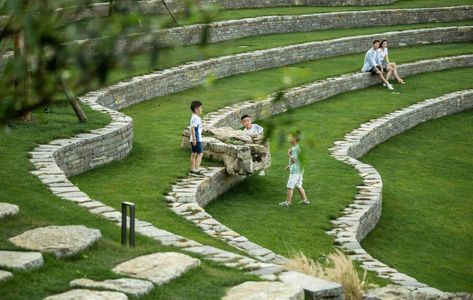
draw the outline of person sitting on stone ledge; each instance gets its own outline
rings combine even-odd
[[[383,81],[383,86],[391,90],[395,88],[387,81],[383,75],[383,70],[382,66],[378,64],[378,55],[377,51],[380,45],[380,41],[375,39],[372,43],[372,47],[366,53],[363,66],[361,71],[365,72],[369,72],[374,75],[376,75]],[[389,79],[391,73],[388,69],[388,73],[387,75]]]
[[[256,124],[253,124],[252,121],[251,117],[246,114],[241,117],[241,122],[243,126],[243,132],[250,135],[254,137],[260,138],[263,134],[264,128]],[[262,170],[259,172],[259,176],[265,176],[265,172],[266,171]]]
[[[388,50],[387,45],[388,47],[387,41],[388,40],[384,39],[380,42],[380,46],[377,51],[378,53],[378,61],[377,63],[383,67],[384,72],[387,72],[386,76],[386,80],[389,81],[391,73],[393,74],[398,83],[403,84],[405,84],[404,80],[398,75],[397,70],[397,65],[394,63],[389,61]]]

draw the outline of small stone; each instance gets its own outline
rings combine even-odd
[[[2,270],[0,270],[0,282],[9,280],[10,279],[13,277],[13,274],[10,272]]]
[[[47,297],[43,300],[126,300],[129,298],[125,294],[118,292],[100,291],[96,291],[85,289],[75,289],[70,291],[63,293]]]
[[[0,266],[9,268],[14,269],[23,270],[27,270],[37,268],[43,265],[44,261],[42,254],[38,252],[32,252],[10,251],[0,251]]]
[[[156,253],[138,257],[120,264],[113,269],[114,272],[120,274],[152,281],[156,284],[161,285],[170,281],[180,276],[189,270],[200,265],[200,260],[196,259],[184,254],[173,252],[168,252],[164,253]]]
[[[18,206],[16,205],[11,204],[2,202],[0,202],[0,219],[4,218],[8,216],[12,216],[18,214],[19,212],[20,211]]]
[[[242,299],[249,300],[304,300],[304,290],[299,286],[291,283],[273,282],[255,282],[249,281],[229,289],[223,299],[224,300],[238,300]]]
[[[96,281],[89,279],[84,278],[80,279],[76,279],[70,282],[70,287],[76,287],[98,289],[102,289],[120,292],[136,297],[144,295],[150,292],[154,287],[152,283],[148,281],[138,279],[124,278],[108,280],[100,281]]]
[[[324,299],[328,298],[333,299],[343,299],[343,289],[341,284],[329,281],[319,278],[298,272],[289,271],[283,273],[279,275],[279,279],[283,282],[296,284],[303,288],[305,292],[308,299]]]
[[[89,247],[94,243],[101,238],[101,232],[97,229],[91,229],[81,225],[71,225],[67,226],[50,226],[33,229],[9,239],[10,242],[17,246],[22,248],[44,252],[50,252],[59,258],[72,256]]]

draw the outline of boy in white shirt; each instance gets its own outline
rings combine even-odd
[[[252,124],[252,120],[250,116],[246,114],[241,117],[241,122],[244,128],[243,127],[243,132],[252,136],[256,135],[258,136],[263,134],[264,128],[256,124]],[[259,172],[259,176],[265,176],[265,172],[266,171],[262,170]]]
[[[382,80],[383,84],[383,86],[391,90],[393,90],[394,89],[392,85],[387,81],[383,75],[383,69],[381,65],[379,65],[378,49],[380,45],[380,41],[378,40],[374,40],[372,44],[372,48],[371,48],[367,51],[365,55],[364,64],[361,70],[361,71],[365,72],[369,72],[374,75],[376,75]]]
[[[190,129],[191,156],[191,168],[190,173],[199,175],[203,175],[199,170],[203,155],[202,138],[202,121],[200,116],[202,113],[203,108],[201,102],[196,100],[192,102],[190,107],[193,113],[191,117],[189,129]]]

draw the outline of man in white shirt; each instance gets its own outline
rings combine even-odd
[[[243,132],[252,136],[256,135],[259,136],[263,134],[264,128],[256,124],[252,124],[252,121],[250,116],[246,114],[241,117],[241,122],[243,126]],[[265,176],[265,171],[263,170],[259,172],[260,177],[261,176]]]
[[[372,44],[372,48],[371,48],[367,51],[365,55],[364,64],[361,70],[361,71],[366,72],[370,72],[371,74],[376,75],[383,81],[383,86],[391,90],[394,90],[393,86],[384,78],[382,70],[383,70],[382,66],[378,64],[378,59],[379,61],[378,55],[379,55],[377,51],[379,47],[380,43],[380,41],[378,40],[374,40]]]

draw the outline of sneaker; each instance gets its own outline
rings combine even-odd
[[[394,90],[394,88],[391,84],[387,84],[386,87],[390,90]]]
[[[301,204],[309,204],[310,202],[310,201],[306,199],[307,200],[302,200],[298,203]]]
[[[280,202],[279,205],[282,206],[288,206],[286,207],[290,206],[290,203],[286,201],[282,201],[284,202]]]
[[[261,176],[265,176],[265,171],[263,170],[261,170],[258,175]]]
[[[203,176],[204,174],[200,171],[191,170],[190,173],[192,175],[199,175]]]

